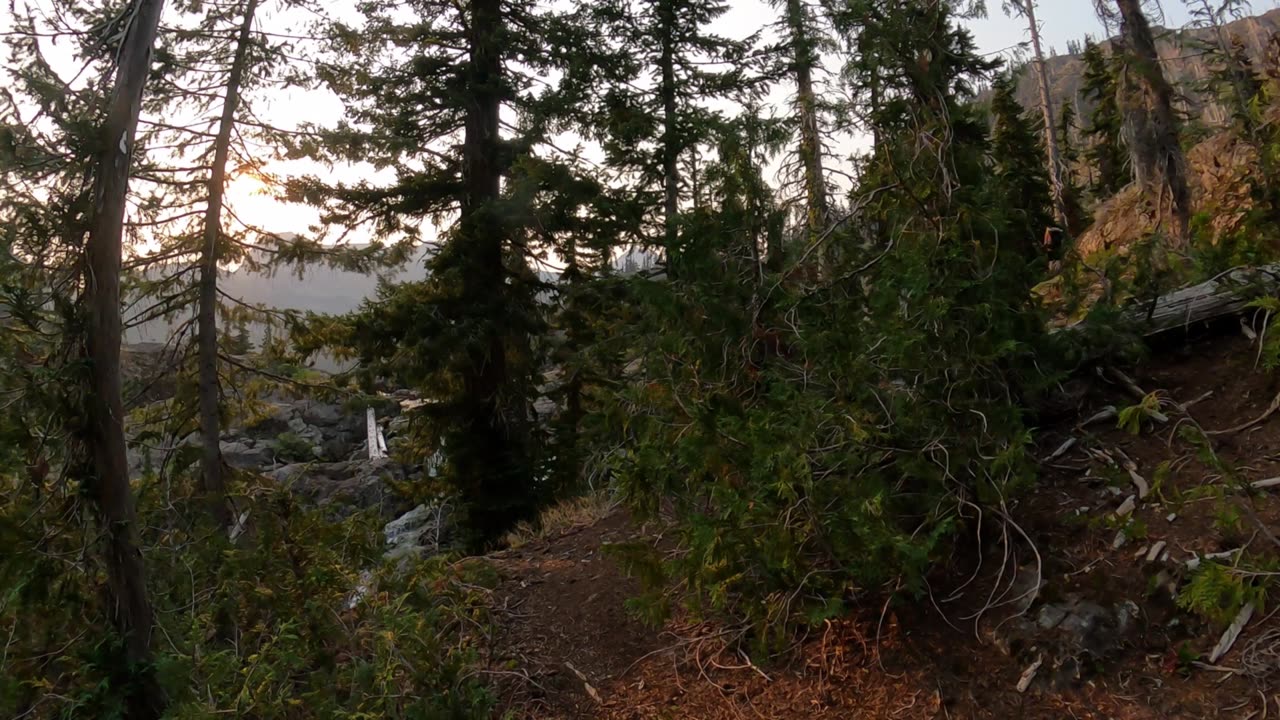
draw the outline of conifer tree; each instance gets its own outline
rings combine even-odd
[[[1107,55],[1101,47],[1089,40],[1086,44],[1083,56],[1084,68],[1082,83],[1082,92],[1085,99],[1093,102],[1094,106],[1089,118],[1089,126],[1084,133],[1087,144],[1085,151],[1086,163],[1091,173],[1089,188],[1094,203],[1104,201],[1118,192],[1129,182],[1128,159],[1122,141],[1122,119],[1117,98],[1117,68],[1114,60]]]
[[[710,33],[706,27],[728,9],[721,0],[616,0],[617,5],[604,4],[611,12],[603,31],[611,38],[609,62],[615,66],[605,89],[601,113],[584,129],[604,146],[608,166],[632,183],[640,200],[656,205],[651,212],[660,228],[660,245],[664,248],[668,273],[678,277],[685,240],[680,232],[683,206],[694,197],[691,179],[681,165],[697,147],[708,142],[720,118],[710,105],[741,90],[746,80],[745,45]],[[648,75],[651,81],[644,85],[635,84],[634,77]],[[657,194],[661,201],[656,203],[645,199]]]
[[[124,221],[137,124],[164,0],[140,0],[130,7],[114,69],[114,81],[98,136],[97,159],[92,169],[93,187],[85,217],[83,315],[85,319],[84,352],[89,367],[83,390],[86,416],[67,420],[85,423],[78,434],[86,456],[83,471],[105,535],[104,550],[108,589],[113,619],[124,643],[127,674],[136,674],[126,694],[125,716],[131,720],[149,720],[162,716],[166,702],[150,663],[154,618],[139,546],[133,491],[130,483],[123,424],[120,366],[121,337],[120,282]]]
[[[1064,191],[1064,203],[1069,222],[1068,226],[1072,228],[1082,228],[1087,225],[1082,200],[1082,190],[1077,178],[1077,169],[1082,161],[1076,138],[1079,134],[1075,106],[1071,103],[1064,103],[1055,130],[1058,136],[1063,166],[1062,180]]]
[[[379,372],[416,388],[433,401],[423,409],[427,422],[418,425],[426,454],[442,448],[448,461],[444,474],[462,499],[474,547],[485,547],[516,522],[530,517],[543,493],[535,473],[539,454],[531,416],[540,370],[534,339],[543,332],[544,319],[535,297],[543,286],[530,266],[532,249],[518,220],[523,212],[503,187],[516,165],[531,154],[557,122],[522,116],[548,105],[536,76],[569,67],[593,41],[581,35],[589,26],[525,0],[474,0],[464,5],[436,0],[367,3],[363,28],[334,28],[346,40],[344,52],[322,71],[322,79],[348,103],[348,119],[329,136],[333,158],[369,162],[394,176],[388,184],[365,182],[333,186],[314,180],[296,184],[295,193],[325,208],[325,220],[334,226],[364,224],[380,237],[418,239],[427,221],[442,221],[442,241],[428,259],[428,280],[390,288],[355,317],[349,340],[370,372]],[[502,121],[505,107],[525,120],[517,127]],[[579,88],[572,71],[563,87]]]
[[[1048,75],[1041,43],[1041,29],[1036,17],[1037,0],[1004,0],[1005,12],[1013,12],[1026,18],[1032,45],[1034,71],[1040,98],[1040,105],[1044,138],[1043,146],[1046,154],[1046,164],[1052,191],[1054,218],[1064,230],[1073,231],[1067,211],[1067,193],[1064,175],[1066,171],[1054,131],[1055,114]]]
[[[1015,95],[1016,89],[1013,79],[1007,75],[1003,75],[995,81],[991,108],[994,124],[991,140],[991,153],[998,182],[1002,185],[1001,190],[1010,201],[1013,217],[1010,222],[1016,229],[1014,237],[1030,263],[1039,259],[1047,248],[1041,247],[1041,237],[1052,222],[1052,203],[1049,194],[1050,183],[1047,169],[1041,161],[1041,146],[1037,138],[1038,130],[1027,118]]]
[[[1191,14],[1193,26],[1211,31],[1210,41],[1195,41],[1195,45],[1203,54],[1212,74],[1208,84],[1197,89],[1221,102],[1229,109],[1228,117],[1252,135],[1256,129],[1251,119],[1250,107],[1260,88],[1248,54],[1241,41],[1227,32],[1225,25],[1232,20],[1239,20],[1247,13],[1248,3],[1243,0],[1227,0],[1214,4],[1207,0],[1184,0]]]
[[[786,78],[794,83],[794,106],[797,125],[797,157],[803,179],[804,197],[804,225],[808,244],[817,241],[829,222],[830,206],[828,183],[824,165],[825,144],[823,136],[824,126],[820,96],[815,77],[821,70],[820,57],[823,50],[830,49],[832,44],[821,25],[822,20],[806,0],[775,0],[775,4],[781,4],[783,16],[779,24],[788,58]]]

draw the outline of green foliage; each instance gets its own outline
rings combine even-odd
[[[1000,190],[1010,203],[1013,236],[1011,242],[1022,247],[1029,261],[1040,259],[1044,251],[1042,239],[1045,229],[1054,225],[1049,175],[1045,165],[1041,130],[1016,100],[1014,82],[1008,75],[997,78],[993,87],[994,93],[991,104],[993,127],[990,144],[996,180],[1004,186]]]
[[[1160,410],[1160,401],[1158,393],[1153,392],[1144,397],[1140,403],[1119,409],[1117,420],[1117,426],[1133,435],[1137,435],[1141,433],[1144,421],[1153,418]]]
[[[1263,313],[1261,327],[1257,329],[1261,337],[1261,345],[1258,360],[1262,367],[1267,370],[1273,370],[1280,367],[1280,333],[1273,332],[1274,319],[1280,312],[1280,298],[1270,297],[1262,297],[1251,301],[1246,307],[1255,308]]]
[[[1085,158],[1094,170],[1089,189],[1095,203],[1105,201],[1129,183],[1128,154],[1122,142],[1123,119],[1117,99],[1118,67],[1116,58],[1108,55],[1091,40],[1086,42],[1083,60],[1085,67],[1082,80],[1082,92],[1085,98],[1097,103],[1089,118],[1089,125],[1084,133],[1086,140]]]
[[[1179,607],[1194,613],[1212,622],[1224,625],[1231,622],[1244,605],[1251,602],[1261,608],[1266,597],[1264,586],[1250,582],[1248,578],[1239,573],[1233,572],[1232,568],[1216,562],[1205,561],[1201,564],[1180,592],[1177,601]]]
[[[316,456],[314,448],[311,444],[292,431],[287,431],[277,436],[273,443],[277,456],[284,460],[293,462],[314,460]]]
[[[642,592],[639,596],[628,599],[627,606],[641,621],[652,627],[659,627],[669,617],[670,607],[669,577],[661,556],[655,548],[647,544],[634,542],[630,543],[611,543],[602,549],[618,563],[622,571],[636,578],[641,582]]]
[[[155,667],[171,701],[168,717],[192,720],[219,716],[270,718],[476,718],[488,715],[492,700],[473,670],[479,661],[477,644],[487,623],[483,594],[474,589],[493,582],[476,568],[460,567],[441,557],[399,563],[383,562],[380,521],[364,514],[336,525],[317,512],[296,508],[287,494],[263,488],[248,508],[252,529],[236,543],[229,543],[201,521],[189,532],[171,524],[168,509],[153,501],[142,507],[152,595],[158,622]],[[0,716],[119,718],[118,700],[130,670],[119,666],[117,646],[94,590],[95,576],[53,558],[27,524],[29,506],[15,502],[0,515],[0,534],[9,550],[0,561],[0,628],[8,642],[0,676]]]
[[[1028,218],[1045,206],[1016,192],[1013,171],[1006,182],[989,183],[991,151],[983,121],[964,102],[996,66],[974,55],[969,35],[952,24],[945,3],[861,3],[853,8],[885,102],[872,117],[880,142],[852,199],[863,211],[830,240],[841,245],[829,281],[807,286],[797,279],[803,266],[756,278],[739,264],[732,233],[700,233],[677,282],[633,282],[640,314],[634,329],[639,380],[619,390],[610,420],[620,435],[609,464],[625,495],[641,516],[673,511],[679,547],[659,573],[646,560],[645,573],[678,588],[696,613],[726,614],[751,623],[761,644],[783,647],[794,629],[840,612],[847,602],[872,594],[923,592],[925,576],[984,507],[995,508],[1034,479],[1019,396],[1032,396],[1049,368],[1032,362],[1044,327],[1029,298],[1035,266],[1029,261]],[[939,60],[925,77],[891,60],[926,55]],[[725,216],[708,212],[708,228]]]

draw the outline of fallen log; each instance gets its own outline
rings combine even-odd
[[[1124,318],[1138,325],[1144,336],[1156,335],[1169,330],[1240,314],[1256,298],[1280,291],[1280,263],[1257,267],[1243,267],[1234,269],[1207,281],[1173,291],[1159,297],[1153,307],[1144,303],[1125,311]]]

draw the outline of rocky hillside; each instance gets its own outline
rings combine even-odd
[[[1195,92],[1194,86],[1210,72],[1199,48],[1199,43],[1212,40],[1213,30],[1158,30],[1158,47],[1166,75],[1184,94],[1189,115],[1211,126],[1220,125],[1223,119],[1222,110]],[[1075,105],[1078,117],[1086,118],[1093,106],[1081,96],[1084,67],[1081,55],[1057,55],[1046,62],[1056,108],[1068,103]],[[1228,33],[1240,38],[1256,60],[1261,58],[1272,34],[1280,30],[1280,8],[1234,22],[1227,26]],[[1017,96],[1025,107],[1035,107],[1040,99],[1032,73],[1022,72]],[[1113,40],[1102,42],[1104,48],[1111,49]]]

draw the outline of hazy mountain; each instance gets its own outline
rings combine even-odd
[[[1211,29],[1173,30],[1156,28],[1157,46],[1166,76],[1182,94],[1188,116],[1202,121],[1209,126],[1221,125],[1225,119],[1222,109],[1196,91],[1196,85],[1210,75],[1200,44],[1213,41],[1214,33]],[[1085,125],[1093,104],[1081,96],[1084,66],[1080,53],[1054,56],[1045,60],[1056,110],[1060,110],[1064,103],[1075,104],[1079,124]],[[1225,26],[1228,36],[1238,37],[1248,49],[1259,69],[1272,35],[1280,30],[1280,8],[1255,16],[1236,21]],[[1025,69],[1019,76],[1017,97],[1026,108],[1038,108],[1040,100],[1038,88],[1033,73]],[[1111,50],[1113,40],[1099,43],[1104,49]]]
[[[221,272],[219,281],[222,292],[244,303],[285,310],[307,311],[325,314],[342,314],[354,310],[366,299],[376,296],[379,280],[379,275],[359,273],[317,265],[305,267],[300,274],[287,268],[270,275],[252,272],[242,268]],[[154,320],[126,329],[125,343],[162,343],[168,341],[181,320]],[[631,248],[619,254],[613,263],[619,272],[632,273],[651,268],[656,260],[651,252],[637,248]],[[426,248],[402,268],[385,276],[390,283],[420,280],[426,277],[425,260],[427,252]],[[255,342],[262,338],[263,329],[250,327],[250,333]],[[557,274],[544,270],[541,274],[546,282],[555,282]],[[317,364],[323,369],[332,370],[331,363],[321,361]],[[130,318],[126,313],[126,325]]]

